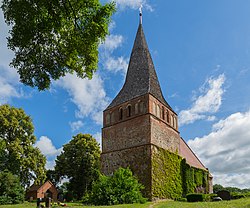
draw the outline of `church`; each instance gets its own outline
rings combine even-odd
[[[212,193],[212,176],[207,169],[193,152],[180,135],[178,128],[178,116],[165,99],[161,90],[154,65],[150,54],[143,30],[142,21],[140,21],[129,62],[125,83],[120,91],[103,113],[102,145],[101,164],[101,169],[104,174],[109,175],[120,167],[129,167],[145,188],[143,194],[151,200],[159,198],[170,198],[174,199],[182,197],[189,193]]]

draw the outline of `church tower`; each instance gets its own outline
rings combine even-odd
[[[153,191],[155,188],[153,178],[154,170],[152,162],[154,155],[157,149],[162,149],[178,155],[182,154],[181,153],[182,146],[187,144],[181,139],[178,129],[178,119],[177,115],[164,98],[160,86],[151,56],[146,41],[141,22],[140,22],[134,43],[127,72],[125,83],[118,94],[107,108],[103,112],[102,146],[101,167],[103,173],[109,175],[120,167],[129,167],[138,178],[141,183],[145,186],[144,194],[151,199],[154,196]],[[206,169],[201,163],[202,169]],[[195,155],[193,160],[198,159]]]

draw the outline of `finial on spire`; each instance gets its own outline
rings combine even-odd
[[[143,7],[141,3],[139,10],[140,14],[139,12],[140,18],[140,24],[142,24],[142,7]]]

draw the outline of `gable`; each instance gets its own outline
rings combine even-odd
[[[37,185],[33,184],[28,191],[28,192],[32,192],[34,191],[38,193],[39,192],[46,192],[48,190],[55,192],[57,192],[57,191],[56,187],[51,183],[53,182],[47,181],[45,183],[41,185]]]

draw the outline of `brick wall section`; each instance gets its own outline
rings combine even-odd
[[[143,145],[145,146],[141,146],[123,150],[106,153],[102,153],[101,156],[101,169],[104,174],[109,175],[111,174],[120,167],[125,167],[123,168],[129,167],[142,184],[145,186],[144,193],[147,197],[151,198],[151,145]]]
[[[176,130],[177,132],[178,130],[178,118],[176,113],[171,109],[164,104],[162,103],[153,96],[150,94],[148,94],[148,110],[150,114],[157,116],[157,118],[163,122],[163,123],[167,124],[168,127]],[[156,113],[154,109],[155,106],[157,106],[157,104],[160,108],[160,115],[156,115]],[[176,126],[173,125],[173,118],[176,119]],[[169,121],[167,118],[167,111],[169,115]]]
[[[112,151],[139,146],[147,144],[150,142],[150,122],[149,115],[145,114],[147,115],[142,115],[130,120],[127,120],[105,128],[103,128],[102,135],[102,147],[103,152],[107,152]]]
[[[150,124],[151,130],[151,143],[157,146],[170,151],[174,153],[179,153],[180,139],[179,133],[175,130],[171,128],[170,128],[164,123],[157,118],[153,116],[151,116],[150,120],[151,126]]]
[[[39,186],[40,185],[32,185],[26,194],[25,198],[28,200],[29,200],[31,196],[33,199],[34,200],[38,198],[45,198],[46,194],[46,193],[48,190],[50,191],[52,195],[52,199],[55,201],[57,201],[57,198],[58,192],[54,185],[49,181],[46,181],[45,183]]]
[[[39,198],[43,198],[45,197],[45,193],[49,190],[52,194],[52,199],[55,201],[57,201],[57,195],[58,193],[56,189],[53,184],[48,181],[46,182],[38,189],[37,193],[37,197]]]

